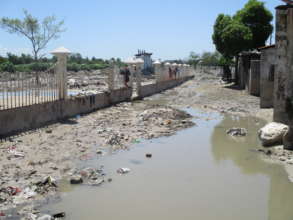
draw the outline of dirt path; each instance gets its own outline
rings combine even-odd
[[[0,180],[0,212],[17,204],[21,204],[26,201],[41,200],[59,189],[55,185],[55,179],[68,178],[74,171],[78,163],[104,153],[106,148],[112,151],[129,148],[133,144],[145,139],[149,139],[162,136],[173,135],[177,131],[194,125],[191,115],[178,109],[189,108],[201,109],[205,111],[217,111],[223,113],[260,116],[268,121],[272,119],[272,110],[259,110],[259,98],[247,95],[244,91],[234,90],[220,83],[220,79],[210,75],[206,76],[199,75],[178,87],[160,94],[155,95],[144,100],[130,103],[124,103],[83,116],[78,116],[69,120],[16,137],[0,144]]]

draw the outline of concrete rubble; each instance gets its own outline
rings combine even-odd
[[[284,136],[289,129],[289,127],[288,126],[281,123],[271,122],[259,130],[258,133],[259,138],[261,141],[263,146],[270,146],[275,145],[282,144]]]

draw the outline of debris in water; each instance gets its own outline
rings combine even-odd
[[[130,169],[128,168],[119,168],[117,171],[117,173],[121,174],[125,174],[130,172]]]
[[[83,183],[83,180],[81,176],[76,175],[76,176],[71,177],[70,182],[72,184],[79,184]]]
[[[55,214],[54,213],[53,218],[64,218],[66,216],[65,213],[66,212],[63,212]]]
[[[147,158],[151,158],[152,156],[152,154],[148,153],[146,155]]]
[[[230,129],[229,129],[225,132],[228,134],[232,136],[246,136],[247,134],[247,130],[244,128],[232,128]]]

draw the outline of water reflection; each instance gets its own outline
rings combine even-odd
[[[287,220],[292,219],[293,215],[292,203],[293,201],[293,184],[288,181],[287,174],[282,166],[270,164],[259,159],[259,154],[250,150],[260,146],[256,136],[258,128],[265,123],[254,118],[249,118],[237,117],[226,115],[220,123],[215,127],[211,137],[212,153],[215,161],[219,164],[231,161],[240,169],[242,173],[251,175],[264,174],[268,176],[270,180],[270,184],[268,192],[268,220]],[[247,137],[236,139],[224,134],[225,131],[232,127],[243,127],[248,129],[248,133]]]

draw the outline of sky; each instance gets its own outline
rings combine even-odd
[[[235,12],[243,7],[247,0],[131,0],[14,0],[0,0],[0,17],[23,18],[23,9],[27,10],[34,16],[41,19],[47,16],[55,15],[58,20],[64,20],[66,30],[59,39],[50,42],[44,52],[49,55],[49,52],[58,47],[63,46],[67,48],[74,53],[79,53],[84,56],[108,59],[114,57],[119,57],[123,59],[134,55],[139,48],[153,53],[153,58],[170,59],[182,59],[187,58],[191,51],[198,53],[215,50],[211,37],[213,30],[213,25],[218,14],[223,13],[233,15]],[[31,53],[31,46],[29,41],[22,36],[9,34],[0,28],[0,56],[9,52],[18,54],[23,53]],[[277,5],[281,4],[281,0],[264,0],[268,9],[275,15],[274,9]]]

